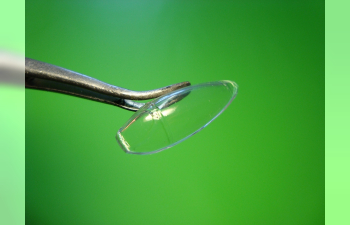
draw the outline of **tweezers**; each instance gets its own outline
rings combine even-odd
[[[109,84],[88,76],[60,67],[32,59],[26,57],[25,62],[25,87],[28,88],[57,92],[79,97],[117,106],[130,111],[136,111],[146,103],[132,101],[135,100],[146,100],[156,98],[178,89],[191,85],[190,82],[183,82],[152,90],[144,91],[134,91]]]

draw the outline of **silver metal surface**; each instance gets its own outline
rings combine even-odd
[[[25,84],[26,88],[40,89],[42,90],[58,92],[84,98],[105,103],[114,105],[132,111],[136,111],[145,104],[143,103],[135,102],[131,100],[143,100],[152,99],[161,96],[170,92],[190,85],[190,82],[184,82],[171,85],[157,89],[145,91],[134,91],[109,84],[88,76],[60,67],[32,59],[26,57],[25,62]]]

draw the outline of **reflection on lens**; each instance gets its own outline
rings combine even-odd
[[[231,81],[216,81],[187,87],[177,90],[153,100],[147,103],[135,113],[123,127],[119,129],[116,137],[119,144],[125,152],[133,154],[148,154],[155,153],[173,146],[185,140],[205,127],[226,109],[226,108],[236,96],[238,85]]]

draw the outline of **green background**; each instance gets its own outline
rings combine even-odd
[[[350,141],[349,137],[350,117],[350,113],[349,94],[348,94],[350,79],[350,68],[349,64],[350,60],[350,30],[345,28],[348,26],[350,19],[349,8],[350,10],[350,2],[343,0],[338,0],[334,1],[327,1],[326,8],[326,41],[325,45],[326,55],[326,65],[325,69],[326,75],[326,97],[325,95],[326,108],[325,112],[326,118],[326,174],[326,184],[325,188],[326,196],[326,224],[350,224],[350,217],[349,213],[350,205],[350,179],[348,179],[350,172]]]
[[[60,94],[26,89],[26,223],[31,224],[324,224],[325,191],[324,92],[324,1],[281,2],[273,1],[224,2],[208,1],[55,1],[26,1],[26,56],[70,69],[128,89],[147,90],[189,80],[192,84],[225,79],[234,80],[240,87],[238,96],[227,110],[205,129],[186,141],[166,151],[154,155],[144,156],[127,155],[119,147],[114,137],[117,131],[133,113],[116,107]]]
[[[25,100],[24,77],[24,72],[25,16],[25,7],[24,0],[13,0],[9,1],[0,1],[0,225],[17,225],[25,223],[25,151]],[[9,73],[2,69],[6,68],[5,62],[17,65],[14,58],[23,61],[22,74],[11,72],[19,77],[23,75],[23,81],[22,85],[14,82],[5,81],[4,77],[8,77]]]

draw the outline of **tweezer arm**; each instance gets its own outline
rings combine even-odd
[[[130,100],[145,100],[155,98],[183,87],[189,86],[190,82],[183,82],[157,89],[146,91],[133,91],[109,84],[96,79],[70,70],[46,63],[28,58],[25,58],[25,81],[26,88],[40,89],[50,91],[58,92],[76,96],[114,105],[133,111],[136,111],[145,104],[132,101]]]

